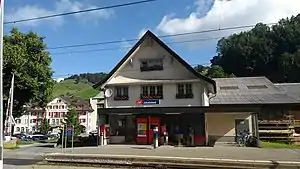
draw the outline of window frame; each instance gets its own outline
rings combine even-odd
[[[175,86],[177,87],[176,90],[176,99],[193,99],[194,95],[193,94],[193,84],[191,83],[179,83]]]
[[[117,86],[116,85],[115,90],[114,100],[119,100],[117,101],[122,100],[129,100],[129,86]]]
[[[164,69],[164,65],[163,58],[150,58],[146,59],[141,59],[140,62],[140,70],[141,72],[148,71],[160,71]]]
[[[141,88],[141,94],[140,99],[163,99],[163,85],[161,84],[157,84],[153,85],[154,84],[150,85],[142,85]],[[147,93],[145,92],[146,90],[147,92]]]

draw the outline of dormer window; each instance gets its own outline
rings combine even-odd
[[[157,58],[153,59],[145,59],[141,60],[140,66],[140,70],[143,71],[152,71],[163,70],[163,59],[161,58]]]

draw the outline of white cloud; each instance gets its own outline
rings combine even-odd
[[[5,21],[12,21],[19,20],[44,16],[55,14],[70,12],[74,12],[76,11],[89,9],[96,8],[96,6],[91,5],[82,3],[78,0],[79,1],[69,0],[57,0],[59,1],[55,1],[55,8],[53,9],[47,9],[37,5],[28,5],[21,7],[9,10],[5,15]],[[101,19],[107,19],[111,16],[113,15],[113,11],[109,9],[107,9],[96,11],[90,12],[77,14],[73,15],[73,17],[81,21],[88,21],[86,20],[98,22],[100,18]],[[69,16],[58,17],[40,20],[30,21],[21,23],[19,24],[25,25],[36,26],[41,24],[44,23],[54,24],[54,27],[55,26],[63,24],[64,20],[64,19]]]
[[[160,23],[156,29],[161,32],[165,34],[173,34],[213,29],[218,29],[220,25],[221,28],[246,25],[251,25],[255,24],[259,22],[268,23],[273,23],[278,22],[279,19],[289,17],[292,15],[297,15],[300,11],[299,12],[300,0],[224,0],[222,3],[222,0],[215,0],[211,6],[210,10],[207,10],[208,5],[210,0],[196,0],[195,2],[196,8],[188,17],[184,18],[178,18],[168,15],[163,17]],[[193,35],[193,38],[206,38],[227,36],[233,33],[239,32],[243,30],[233,30],[229,31],[221,31],[196,35]],[[208,12],[203,15],[203,13],[206,9]],[[181,37],[184,38],[191,38],[191,36],[187,37]]]

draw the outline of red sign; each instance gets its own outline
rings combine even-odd
[[[137,100],[136,103],[138,105],[142,105],[143,103],[143,101],[141,100]]]

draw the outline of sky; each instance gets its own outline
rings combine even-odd
[[[69,76],[73,74],[84,73],[109,72],[125,55],[129,48],[134,45],[135,41],[126,42],[127,39],[136,39],[142,36],[146,30],[150,30],[158,36],[175,34],[222,28],[249,25],[254,25],[259,22],[268,23],[276,23],[279,19],[289,17],[300,13],[300,0],[156,0],[158,1],[130,6],[97,11],[42,20],[25,22],[5,25],[5,33],[9,33],[12,27],[17,27],[23,32],[33,31],[44,37],[48,48],[79,44],[84,44],[120,40],[125,42],[120,43],[71,48],[57,49],[49,50],[52,58],[52,68],[54,72],[53,78],[60,78]],[[12,21],[74,11],[138,1],[140,0],[21,0],[5,0],[4,21]],[[210,63],[210,59],[216,54],[216,48],[217,38],[225,37],[248,29],[236,29],[228,31],[221,31],[165,38],[161,39],[166,43],[187,62],[192,65],[202,64],[206,65]],[[187,43],[183,43],[183,41],[194,41]]]

